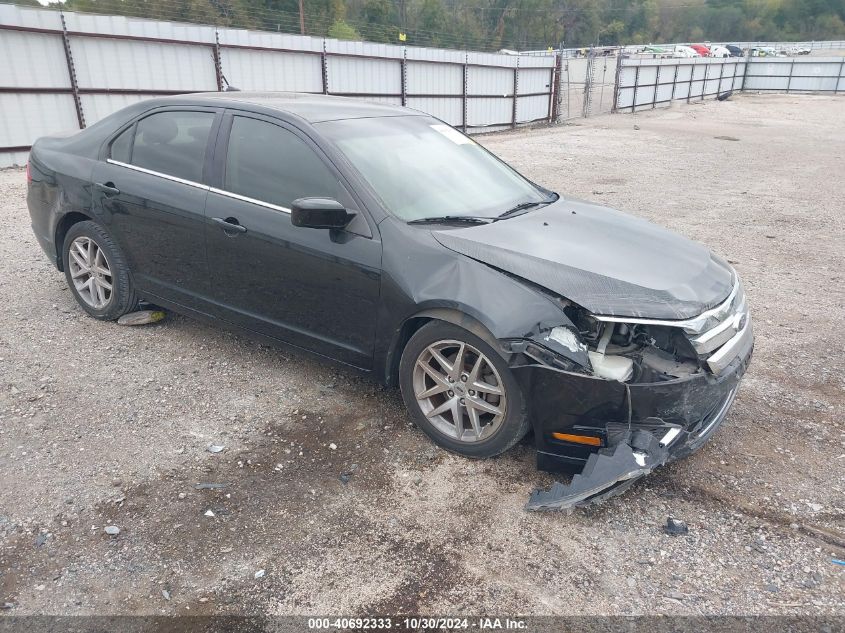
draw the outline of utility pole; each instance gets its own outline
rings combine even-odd
[[[304,19],[303,0],[299,0],[299,11],[300,27],[300,31],[301,35],[305,35],[305,24]]]

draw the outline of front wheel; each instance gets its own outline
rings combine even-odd
[[[404,349],[400,363],[400,385],[404,401],[416,423],[434,442],[447,449],[465,456],[477,458],[490,457],[506,451],[519,441],[528,432],[528,417],[522,391],[504,360],[488,343],[464,329],[446,322],[431,321],[413,335]]]

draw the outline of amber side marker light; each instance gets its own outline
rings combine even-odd
[[[552,437],[559,440],[594,446],[602,446],[602,441],[600,437],[569,434],[556,432],[552,432]]]

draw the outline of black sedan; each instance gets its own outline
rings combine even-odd
[[[258,93],[223,93],[160,98],[135,104],[72,136],[42,138],[33,145],[28,166],[28,200],[33,229],[45,253],[63,273],[80,306],[95,319],[112,320],[136,309],[140,299],[188,315],[223,323],[366,370],[385,385],[399,385],[413,420],[440,446],[469,457],[489,457],[506,451],[533,429],[539,468],[584,471],[568,488],[534,500],[534,506],[560,507],[621,488],[655,466],[698,448],[726,416],[752,352],[753,334],[742,285],[732,266],[701,245],[623,213],[560,195],[527,180],[465,135],[431,117],[409,109],[325,96]]]

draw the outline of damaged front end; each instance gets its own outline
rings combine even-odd
[[[721,304],[696,317],[679,321],[594,315],[574,304],[558,300],[574,328],[560,327],[542,331],[529,339],[502,342],[511,354],[511,365],[528,398],[540,470],[578,472],[567,486],[557,482],[550,490],[534,492],[526,508],[530,510],[554,509],[561,510],[596,502],[624,491],[638,479],[670,460],[686,456],[701,446],[721,424],[735,398],[739,382],[747,368],[753,348],[753,333],[744,292],[736,274],[731,293]]]

